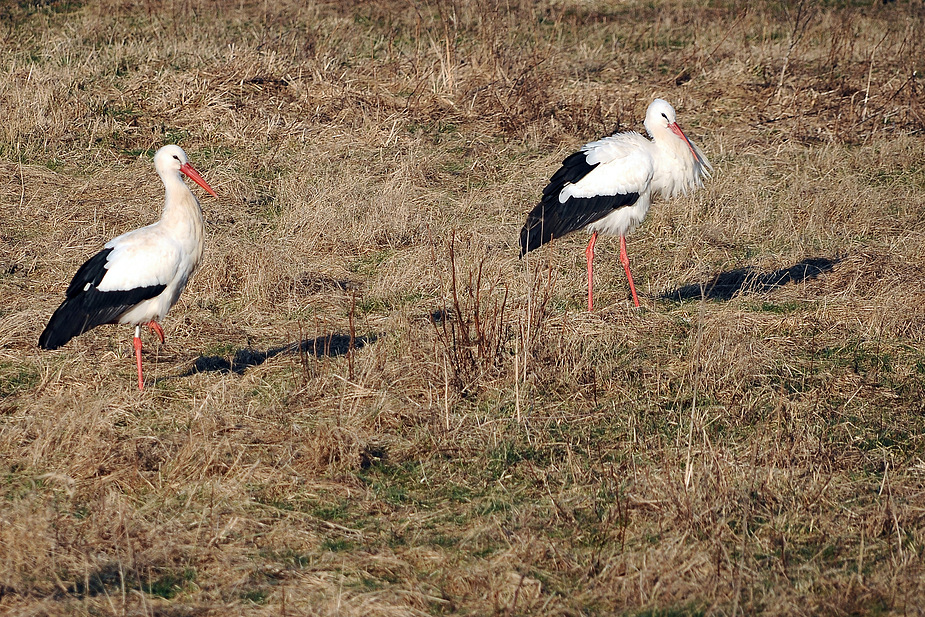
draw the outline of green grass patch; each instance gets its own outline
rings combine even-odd
[[[5,363],[0,363],[0,398],[9,397],[32,388],[36,386],[40,378],[39,372],[35,367],[23,365],[19,363],[7,362]]]
[[[164,571],[161,575],[140,584],[138,588],[145,593],[149,595],[169,600],[190,589],[192,584],[196,579],[196,571],[193,567],[175,570],[171,569]]]
[[[270,594],[267,590],[257,589],[242,591],[240,597],[243,601],[257,605],[262,605],[266,604]]]
[[[322,549],[328,551],[338,553],[350,551],[354,548],[355,543],[345,538],[328,538],[322,541],[321,546]]]
[[[352,273],[369,277],[374,277],[377,273],[379,268],[383,263],[394,255],[395,251],[391,249],[386,249],[365,254],[345,266]]]
[[[794,301],[779,304],[766,301],[760,302],[743,302],[743,308],[750,311],[767,313],[785,315],[813,308],[815,308],[814,304]]]

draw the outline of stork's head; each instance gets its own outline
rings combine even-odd
[[[649,135],[657,142],[667,137],[669,140],[673,137],[679,139],[690,151],[696,161],[707,168],[712,168],[704,156],[691,142],[677,123],[675,110],[667,101],[657,98],[648,107],[644,124]]]
[[[191,165],[185,152],[178,145],[166,145],[159,149],[154,157],[154,161],[157,172],[163,177],[173,174],[178,174],[181,172],[190,178],[210,194],[217,197],[216,193]]]
[[[651,134],[655,127],[668,128],[672,125],[676,125],[676,113],[673,107],[665,99],[656,98],[648,107],[645,120],[645,124],[647,131]]]
[[[645,126],[647,131],[653,139],[657,139],[662,135],[664,135],[666,130],[674,134],[686,142],[688,140],[678,125],[676,119],[676,113],[674,109],[667,101],[657,98],[648,107],[645,120]]]
[[[154,163],[158,172],[179,172],[184,164],[187,164],[189,160],[183,149],[176,145],[165,145],[157,151],[154,157]]]

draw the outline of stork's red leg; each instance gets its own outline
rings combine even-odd
[[[138,377],[138,384],[139,390],[144,390],[142,371],[142,358],[141,354],[142,348],[142,342],[140,336],[140,326],[136,326],[135,335],[133,341],[135,351]]]
[[[593,232],[586,249],[587,265],[588,287],[588,311],[593,311],[593,259],[595,255],[594,248],[597,236],[597,231]]]
[[[160,339],[161,343],[164,343],[165,339],[164,333],[162,328],[157,322],[152,320],[146,324],[150,330],[158,335]]]
[[[626,244],[625,237],[621,235],[620,238],[620,259],[625,269],[629,284],[633,300],[635,306],[639,308],[639,303],[635,289],[633,279],[630,270],[629,261],[626,249]]]

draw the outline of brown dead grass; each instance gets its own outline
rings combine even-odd
[[[920,614],[923,606],[925,354],[923,128],[921,2],[800,4],[587,2],[437,3],[21,2],[0,7],[0,243],[0,478],[0,612],[5,614],[208,615],[633,614]],[[558,162],[580,144],[616,129],[636,129],[651,97],[666,96],[718,169],[713,181],[692,196],[655,205],[629,246],[644,308],[633,311],[613,245],[598,254],[600,311],[586,314],[581,233],[517,260],[517,231]],[[162,197],[149,155],[169,141],[180,143],[221,197],[202,199],[209,230],[206,262],[166,321],[167,345],[148,344],[149,389],[135,392],[126,328],[101,327],[55,352],[38,352],[34,343],[78,264],[112,236],[155,220]]]

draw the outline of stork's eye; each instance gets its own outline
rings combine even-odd
[[[177,155],[173,155],[173,158],[178,161],[180,160],[178,156]]]
[[[660,115],[663,115],[661,116],[667,120],[668,120],[668,119],[667,115],[664,112]]]

